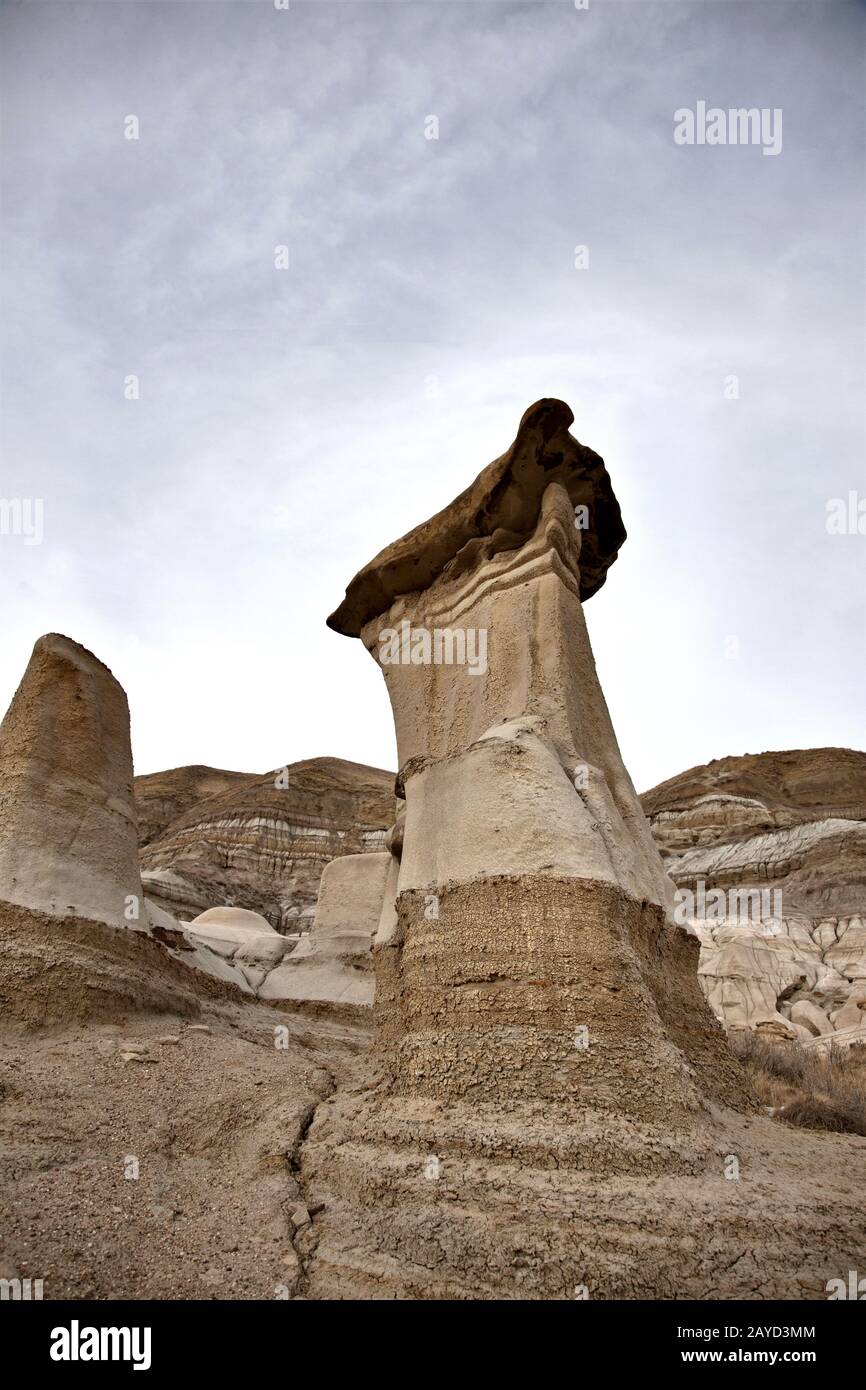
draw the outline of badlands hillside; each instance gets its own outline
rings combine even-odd
[[[702,986],[714,1012],[727,1027],[749,1027],[763,1034],[804,1041],[833,1036],[838,1043],[866,1038],[866,753],[848,749],[824,748],[722,758],[680,774],[644,794],[641,799],[666,868],[681,891],[721,889],[728,901],[727,920],[713,921],[707,908],[693,924],[702,944],[699,972]],[[751,915],[729,910],[736,893]]]
[[[180,768],[135,778],[135,798],[139,813],[142,881],[149,898],[180,917],[195,917],[207,908],[228,904],[258,912],[278,930],[287,931],[310,926],[324,864],[337,857],[381,848],[394,816],[394,774],[335,758],[324,757],[305,760],[258,776],[203,767]]]
[[[145,847],[162,834],[170,823],[199,803],[257,781],[255,775],[197,765],[182,767],[136,777],[134,784],[140,847]]]
[[[776,892],[781,918],[713,922],[688,918],[701,941],[700,983],[717,1017],[726,1025],[805,1040],[837,1032],[846,1040],[866,1020],[866,846],[866,752],[828,747],[721,758],[679,774],[640,797],[666,869],[679,889]],[[261,776],[201,767],[182,768],[135,778],[143,883],[149,897],[179,917],[194,918],[207,909],[226,904],[259,912],[280,932],[310,929],[323,866],[337,856],[381,849],[394,815],[394,773],[321,757]]]
[[[642,795],[641,800],[669,872],[681,886],[702,877],[720,886],[749,883],[757,886],[783,888],[785,909],[819,918],[832,914],[856,913],[866,902],[866,753],[842,748],[818,748],[720,758],[672,778]]]

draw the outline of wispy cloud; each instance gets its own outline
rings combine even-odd
[[[863,93],[858,78],[864,9],[851,5],[593,0],[585,13],[568,4],[317,4],[41,3],[4,4],[3,288],[6,301],[1,495],[44,497],[45,542],[30,548],[0,537],[5,642],[0,651],[0,704],[10,697],[37,635],[58,628],[95,649],[129,689],[139,769],[196,761],[256,770],[324,752],[393,766],[390,709],[367,654],[323,627],[349,578],[375,551],[453,497],[511,438],[524,407],[540,395],[562,395],[576,411],[575,433],[606,457],[631,535],[605,589],[587,608],[601,674],[629,768],[641,786],[716,755],[773,747],[862,742],[866,540],[826,534],[825,500],[866,485],[856,393],[862,394]],[[672,138],[674,110],[697,102],[784,109],[784,151],[772,160],[752,148],[677,147]],[[574,269],[575,245],[589,246],[589,270]],[[139,140],[123,138],[127,115],[139,119]],[[424,138],[429,114],[439,118],[439,139]],[[138,377],[139,399],[124,398],[128,377]],[[739,399],[724,396],[728,376],[738,377]]]

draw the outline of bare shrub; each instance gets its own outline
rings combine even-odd
[[[755,1092],[764,1105],[773,1110],[775,1118],[796,1126],[866,1136],[866,1047],[832,1047],[826,1051],[806,1049],[796,1042],[770,1042],[749,1031],[739,1031],[729,1035],[732,1049],[746,1069]]]

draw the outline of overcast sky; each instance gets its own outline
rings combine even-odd
[[[564,397],[575,413],[574,434],[605,457],[630,535],[606,585],[586,608],[600,675],[628,767],[639,790],[712,757],[777,748],[866,744],[866,536],[827,534],[827,500],[866,492],[864,440],[864,4],[844,0],[627,3],[374,3],[174,2],[5,0],[3,20],[2,498],[43,498],[44,540],[0,534],[0,704],[6,708],[38,635],[60,630],[95,651],[128,690],[137,772],[196,762],[257,772],[323,753],[395,768],[391,715],[381,676],[361,645],[324,627],[353,573],[382,547],[446,503],[511,442],[523,409],[541,395]],[[783,149],[675,144],[674,111],[699,103],[782,110]],[[575,246],[589,247],[589,268],[575,268]],[[141,398],[125,399],[125,379],[136,375]],[[277,246],[288,246],[288,270],[274,266]]]

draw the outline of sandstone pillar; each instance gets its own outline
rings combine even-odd
[[[0,728],[0,899],[57,916],[76,916],[123,926],[136,926],[143,902],[139,870],[128,704],[124,691],[108,669],[94,655],[65,636],[50,634],[37,640],[27,669]]]
[[[671,888],[621,756],[596,674],[581,603],[598,590],[625,534],[604,464],[567,433],[573,415],[562,402],[541,401],[525,413],[514,446],[442,513],[381,554],[353,581],[330,626],[361,639],[383,670],[394,715],[406,822],[394,906],[377,938],[377,1013],[381,1055],[391,1091],[448,1099],[538,1099],[638,1115],[694,1111],[703,1096],[696,1069],[704,1069],[709,1090],[718,1089],[722,1040],[697,987],[697,943],[670,921]]]
[[[513,447],[444,511],[384,551],[353,580],[330,626],[361,639],[382,667],[395,717],[405,814],[390,836],[391,861],[375,951],[378,1074],[367,1085],[340,1089],[318,1108],[301,1153],[305,1190],[317,1207],[306,1270],[308,1298],[798,1298],[823,1284],[814,1202],[794,1202],[802,1140],[760,1112],[697,985],[698,941],[671,921],[670,888],[618,751],[584,626],[582,606],[597,591],[625,536],[603,461],[568,435],[571,413],[561,402],[543,400],[526,412]],[[837,1187],[828,1202],[838,1233],[855,1229],[857,1194]],[[434,660],[436,630],[464,636],[464,662]],[[728,1181],[732,1157],[740,1166],[740,1182]]]

